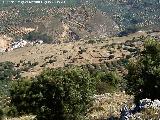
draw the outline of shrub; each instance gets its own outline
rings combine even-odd
[[[55,70],[53,69],[44,71],[41,75],[32,80],[34,81],[33,82],[23,81],[16,82],[11,90],[11,94],[12,104],[15,105],[19,113],[32,113],[37,115],[37,119],[39,120],[43,119],[44,120],[76,120],[83,119],[91,99],[92,94],[95,92],[95,82],[88,72],[79,68],[75,68],[73,69],[59,69]]]
[[[29,95],[28,96],[29,92],[30,91],[28,91],[31,85],[31,82],[33,81],[26,80],[22,79],[24,80],[13,81],[12,84],[11,88],[10,89],[11,102],[13,106],[15,106],[17,110],[20,113],[18,114],[29,113],[32,111],[31,105],[32,106],[30,99],[31,99]]]
[[[16,74],[14,68],[14,64],[10,62],[6,61],[8,62],[4,62],[0,63],[0,80],[9,80],[13,77],[12,76]]]
[[[126,55],[126,59],[130,59],[132,56],[133,55]]]
[[[4,114],[2,109],[0,109],[0,120],[4,119],[3,118],[3,114]]]
[[[90,39],[92,40],[90,40],[86,43],[91,44],[97,43],[96,42],[96,40]]]
[[[160,64],[160,45],[157,41],[150,39],[152,40],[147,40],[144,46],[145,47],[144,49],[139,56],[138,60],[130,63],[128,66],[128,73],[126,77],[127,82],[127,86],[126,91],[131,94],[134,94],[136,99],[135,98],[135,102],[138,102],[140,98],[141,99],[145,98],[156,99],[160,99],[160,68],[159,70]]]
[[[37,62],[35,62],[31,64],[33,65],[31,66],[36,66],[40,63]]]
[[[55,62],[56,61],[51,59],[47,62],[49,63],[50,63],[50,64]]]
[[[79,54],[82,54],[87,51],[85,49],[81,49],[79,52],[78,50]]]
[[[0,94],[3,95],[8,95],[8,93],[9,95],[8,90],[10,86],[9,84],[12,79],[15,79],[20,77],[20,71],[16,70],[15,71],[14,64],[13,63],[6,61],[8,62],[4,62],[0,63]]]
[[[98,93],[103,94],[101,93],[111,92],[116,91],[114,90],[118,89],[118,85],[120,82],[120,77],[114,72],[101,72],[99,71],[94,75],[96,80],[97,80],[96,88],[97,92]]]
[[[13,106],[10,107],[9,105],[8,107],[4,108],[4,112],[7,117],[15,117],[17,114],[17,109]]]

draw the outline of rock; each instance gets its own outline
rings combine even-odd
[[[121,112],[120,120],[128,120],[131,116],[132,112],[131,114],[131,109],[130,111],[127,105],[126,105],[122,107]]]
[[[160,101],[159,100],[155,100],[153,101],[151,106],[154,108],[160,109]]]
[[[148,108],[151,104],[152,103],[151,99],[146,99],[148,98],[140,100],[140,102],[139,106],[141,110],[145,108]]]
[[[128,107],[129,106],[124,105],[126,106],[123,106],[120,112],[121,112],[120,120],[128,120],[133,118],[142,119],[139,117],[143,114],[139,112],[143,111],[141,110],[152,108],[156,109],[160,109],[160,102],[159,100],[155,100],[153,101],[150,99],[146,99],[148,98],[140,100],[139,104],[137,104],[134,108],[133,106],[130,110]]]

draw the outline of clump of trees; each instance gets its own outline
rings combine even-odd
[[[7,116],[12,116],[16,115],[17,111],[16,113],[16,108],[10,104],[10,93],[9,88],[10,90],[12,80],[19,79],[20,77],[20,70],[15,69],[14,64],[11,62],[8,61],[0,63],[0,119],[4,118],[2,117],[6,115]]]
[[[14,65],[12,62],[7,61],[5,62],[0,63],[0,80],[8,80],[12,79],[12,78],[17,76],[19,74],[18,71],[15,70]]]
[[[53,41],[52,37],[44,33],[33,31],[29,33],[22,38],[25,39],[26,39],[30,41],[35,41],[42,40],[44,43],[48,43],[49,44],[53,42]]]
[[[99,94],[108,92],[112,92],[116,90],[120,81],[120,79],[115,72],[110,72],[106,70],[102,71],[101,67],[95,64],[95,67],[92,66],[91,68],[79,67],[72,66],[64,68],[54,69],[48,69],[42,72],[39,76],[29,79],[24,78],[20,78],[20,71],[16,70],[14,64],[10,62],[6,62],[4,63],[0,63],[0,81],[6,84],[1,84],[0,89],[1,93],[0,102],[0,117],[7,116],[14,116],[26,114],[34,114],[38,120],[55,120],[53,119],[60,120],[85,120],[85,115],[88,109],[92,102],[92,98],[93,94]],[[29,61],[27,64],[31,64]]]
[[[137,102],[141,99],[145,98],[156,99],[160,99],[160,43],[153,39],[150,39],[146,41],[144,45],[144,49],[140,54],[137,61],[131,61],[128,66],[128,73],[126,77],[127,83],[126,91],[131,94],[135,95],[135,102]]]
[[[17,111],[19,115],[25,114],[29,114],[31,113],[37,116],[36,118],[39,120],[43,119],[44,120],[83,120],[85,119],[85,115],[88,109],[92,102],[92,98],[93,94],[96,94],[108,92],[113,92],[117,88],[119,81],[119,77],[113,72],[106,72],[98,71],[92,72],[92,73],[82,67],[66,67],[68,68],[50,69],[46,70],[41,73],[42,74],[30,80],[21,79],[23,80],[14,81],[10,90],[11,100],[12,106],[15,106]]]
[[[14,106],[16,106],[17,110],[20,114],[27,113],[32,113],[37,115],[37,119],[39,120],[43,119],[44,120],[77,120],[83,119],[91,99],[91,97],[95,92],[95,86],[96,82],[95,81],[88,72],[78,68],[79,69],[75,68],[76,69],[59,69],[55,70],[53,69],[44,71],[41,75],[35,78],[31,81],[26,81],[24,80],[15,82],[14,85],[11,90],[11,101]]]
[[[10,85],[10,80],[15,79],[21,78],[20,77],[20,71],[15,69],[14,66],[15,65],[11,62],[8,61],[0,63],[0,94],[3,95],[8,95],[8,89]]]

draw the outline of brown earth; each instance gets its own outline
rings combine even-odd
[[[6,35],[0,35],[0,48],[5,49],[9,47],[9,45],[13,39],[13,38],[10,37]]]

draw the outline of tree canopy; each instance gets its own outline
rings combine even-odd
[[[131,94],[134,94],[136,99],[134,100],[139,101],[137,100],[145,98],[156,99],[160,99],[160,43],[153,39],[149,39],[148,41],[147,39],[144,45],[144,49],[139,56],[137,61],[131,61],[129,65],[128,66],[128,73],[126,77],[127,83],[127,92]]]

